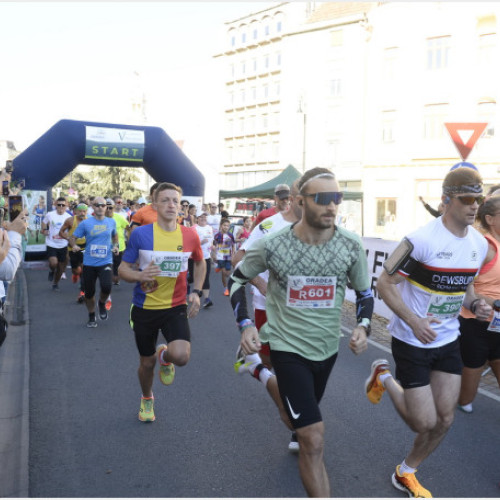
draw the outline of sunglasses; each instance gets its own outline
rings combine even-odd
[[[121,204],[124,202],[120,201],[116,201],[115,204]]]
[[[64,204],[58,203],[57,206],[60,207],[64,207],[67,206],[63,203]]]
[[[314,197],[314,202],[319,205],[327,206],[333,201],[334,205],[338,205],[342,202],[343,196],[343,192],[320,192],[318,193],[314,193],[302,194],[302,196],[307,197]]]
[[[92,205],[97,208],[101,208],[106,206],[106,204],[100,203],[95,203],[97,204]]]
[[[477,196],[477,197],[468,195],[470,196],[458,196],[454,197],[457,198],[462,204],[470,206],[477,202],[478,204],[479,205],[483,203],[485,199],[485,196]]]
[[[112,209],[114,207],[111,205],[106,205],[107,210],[108,209]]]
[[[189,205],[187,204],[182,204],[182,207],[189,207]]]

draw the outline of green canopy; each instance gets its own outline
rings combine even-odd
[[[256,198],[273,199],[275,186],[279,184],[286,184],[291,186],[295,180],[301,177],[301,172],[291,165],[290,165],[284,169],[284,170],[271,180],[255,186],[243,189],[229,190],[219,190],[219,199],[230,198]],[[347,200],[362,201],[363,197],[363,192],[344,192],[344,199]]]

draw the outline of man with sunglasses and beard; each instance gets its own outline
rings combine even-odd
[[[87,324],[88,329],[97,327],[95,305],[96,282],[98,278],[100,285],[100,293],[98,301],[98,308],[99,318],[103,321],[108,320],[108,312],[105,305],[111,292],[112,282],[113,254],[119,254],[118,236],[115,219],[106,217],[106,200],[99,196],[94,199],[93,205],[94,209],[94,216],[86,219],[81,222],[69,238],[69,243],[75,252],[81,249],[76,243],[76,239],[85,237],[86,243],[83,261],[83,275],[85,286],[85,301],[89,315]]]
[[[388,327],[392,337],[392,353],[395,361],[397,382],[390,372],[388,360],[373,361],[371,373],[365,384],[366,395],[372,404],[378,404],[386,390],[396,409],[406,423],[416,434],[411,450],[392,475],[392,485],[412,497],[432,498],[431,492],[422,486],[415,476],[416,469],[438,446],[452,424],[460,390],[462,365],[459,343],[459,315],[462,305],[472,311],[479,320],[487,320],[492,308],[475,294],[473,281],[482,265],[490,259],[487,241],[473,226],[479,205],[483,202],[481,177],[476,169],[461,167],[450,171],[445,178],[442,187],[442,200],[445,214],[405,237],[384,264],[384,268],[378,280],[377,289],[381,297],[394,313]],[[440,492],[440,496],[446,496],[446,492]]]
[[[261,347],[260,335],[269,342],[271,360],[277,378],[281,399],[299,442],[299,470],[307,495],[313,497],[330,497],[330,485],[324,462],[324,426],[319,406],[331,371],[336,360],[339,346],[341,309],[348,280],[357,293],[357,324],[351,335],[349,346],[356,355],[366,350],[373,305],[366,255],[361,240],[357,235],[335,225],[337,210],[342,198],[338,183],[330,169],[315,168],[306,172],[299,181],[297,199],[302,208],[302,218],[296,223],[261,239],[251,246],[230,280],[231,302],[241,334],[241,351],[246,355],[258,352]],[[245,295],[244,285],[267,268],[269,272],[266,300],[267,321],[258,332],[248,314]]]

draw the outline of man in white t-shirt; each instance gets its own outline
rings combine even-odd
[[[392,336],[391,350],[396,366],[396,380],[391,374],[388,361],[382,359],[373,361],[371,373],[365,384],[366,395],[372,404],[378,404],[384,392],[388,393],[399,415],[416,434],[411,450],[396,468],[392,476],[392,485],[412,497],[432,498],[431,492],[422,486],[415,476],[416,469],[437,447],[452,425],[461,383],[462,362],[459,344],[459,315],[462,305],[472,311],[479,320],[486,321],[492,309],[483,299],[476,296],[474,290],[474,279],[482,266],[491,258],[485,238],[473,226],[478,207],[483,201],[481,176],[473,168],[462,167],[449,171],[442,184],[443,215],[408,235],[387,259],[377,283],[377,292],[395,314],[387,326]],[[439,492],[439,496],[447,496],[445,492]]]
[[[65,197],[59,197],[56,201],[56,209],[51,211],[46,214],[42,222],[42,231],[46,236],[47,253],[49,264],[49,269],[48,280],[52,282],[52,290],[59,291],[59,282],[67,264],[68,256],[67,249],[68,241],[60,236],[59,232],[66,219],[72,216],[66,212],[67,204]]]
[[[213,303],[209,297],[210,288],[210,284],[209,280],[210,276],[211,256],[211,252],[214,236],[213,228],[207,224],[207,212],[202,212],[197,219],[197,223],[194,227],[199,236],[204,259],[206,263],[206,272],[203,284],[202,290],[201,307],[206,308],[212,306]],[[190,286],[193,281],[193,263],[191,259],[189,261],[190,270],[189,268],[188,279]]]
[[[210,212],[207,216],[207,221],[208,225],[212,227],[215,236],[219,231],[221,219],[221,214],[217,212],[217,206],[215,203],[211,203],[210,206]]]

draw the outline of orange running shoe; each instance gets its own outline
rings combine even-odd
[[[396,472],[392,476],[392,483],[395,488],[399,490],[407,493],[409,497],[420,498],[432,498],[431,492],[423,487],[416,478],[414,473],[404,473],[400,476],[399,471],[400,467],[399,464],[396,468]]]
[[[389,364],[387,360],[383,359],[373,361],[371,368],[371,373],[365,383],[365,388],[366,394],[371,403],[376,404],[380,402],[382,396],[386,389],[383,385],[379,380],[379,375],[385,373],[390,373],[389,368]]]

